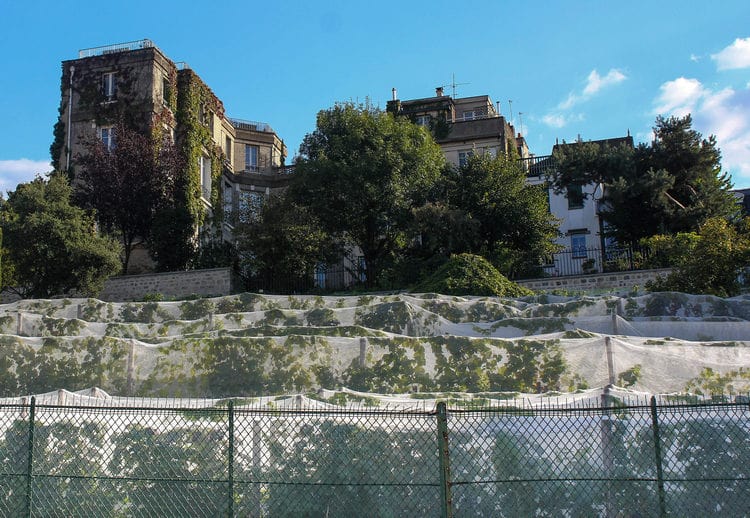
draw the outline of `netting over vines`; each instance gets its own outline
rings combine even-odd
[[[498,400],[534,398],[588,397],[610,384],[635,393],[746,393],[750,388],[750,296],[727,299],[671,293],[661,293],[632,297],[562,297],[546,295],[515,299],[440,296],[435,294],[346,297],[295,297],[249,294],[179,302],[107,303],[92,299],[29,300],[0,306],[0,397],[97,387],[114,396],[145,397],[256,397],[295,394],[337,404],[355,401],[441,399],[445,393],[474,393],[468,398]],[[390,399],[374,394],[397,394]]]

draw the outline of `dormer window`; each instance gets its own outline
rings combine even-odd
[[[115,72],[108,72],[103,74],[102,75],[102,93],[106,101],[112,101],[116,99],[117,90],[116,77]]]

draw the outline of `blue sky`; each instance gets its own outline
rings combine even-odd
[[[723,168],[731,174],[736,187],[750,187],[750,4],[747,0],[616,2],[594,1],[428,1],[232,2],[61,2],[0,0],[3,28],[0,39],[0,192],[49,169],[49,147],[60,98],[60,61],[76,58],[79,49],[149,38],[174,61],[186,61],[221,98],[230,117],[269,122],[295,154],[304,135],[314,129],[316,113],[340,101],[368,99],[384,108],[395,86],[401,99],[432,96],[436,86],[451,84],[454,74],[458,96],[489,94],[507,117],[511,108],[517,128],[523,130],[533,154],[548,154],[556,140],[595,139],[623,136],[629,130],[637,141],[649,141],[656,114],[693,114],[695,128],[705,135],[716,134],[723,154]]]

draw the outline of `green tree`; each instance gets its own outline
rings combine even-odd
[[[624,243],[636,244],[642,238],[658,234],[696,231],[702,223],[713,217],[733,218],[738,214],[738,208],[730,191],[731,184],[727,175],[721,171],[721,155],[714,136],[704,139],[699,132],[693,129],[691,115],[683,117],[657,117],[654,129],[654,142],[633,148],[627,145],[611,145],[595,143],[581,143],[559,146],[554,151],[556,169],[551,182],[557,192],[564,192],[568,185],[593,183],[603,185],[601,213],[607,224],[604,231]]]
[[[93,216],[70,203],[71,189],[66,176],[58,173],[46,179],[38,177],[32,182],[21,184],[9,195],[0,212],[7,255],[5,260],[13,264],[14,278],[3,280],[8,285],[15,286],[14,290],[23,297],[47,298],[51,296],[75,292],[83,294],[95,294],[100,290],[106,278],[116,273],[120,267],[118,242],[97,234]]]
[[[474,243],[470,252],[483,255],[502,273],[508,276],[533,272],[534,266],[540,264],[541,259],[557,250],[554,240],[559,234],[559,223],[549,212],[546,191],[540,186],[527,184],[524,170],[514,156],[501,155],[494,157],[488,154],[475,154],[457,172],[454,189],[449,194],[450,201],[479,223],[478,239]]]
[[[108,147],[97,137],[84,142],[85,153],[76,158],[82,168],[76,194],[78,202],[83,207],[96,209],[98,222],[103,231],[119,237],[123,246],[123,273],[127,274],[131,252],[138,242],[149,238],[155,221],[169,220],[170,236],[178,229],[192,229],[192,222],[176,223],[181,221],[171,208],[174,202],[176,181],[184,168],[183,161],[171,141],[156,135],[144,134],[120,122],[113,128],[117,143]],[[183,242],[190,242],[192,236],[179,235],[178,239],[169,240],[162,226],[157,226],[151,244],[156,246],[156,257],[162,270],[166,269],[162,263],[169,263],[168,254],[161,253],[163,247],[157,245],[163,241],[168,241],[169,249],[173,251]]]
[[[241,222],[235,226],[235,236],[242,270],[250,277],[274,281],[274,289],[291,289],[300,285],[304,286],[307,279],[312,278],[316,265],[337,259],[335,252],[339,249],[337,245],[321,227],[320,222],[310,209],[296,203],[283,193],[270,196],[256,213],[240,215]]]
[[[669,265],[674,267],[673,272],[663,279],[647,284],[649,291],[678,291],[694,294],[709,294],[725,297],[739,294],[741,288],[739,278],[742,271],[750,262],[750,217],[739,224],[739,230],[721,218],[712,218],[705,222],[698,233],[680,233],[675,236],[655,236],[643,242],[657,254],[665,250],[668,254]]]
[[[404,118],[399,118],[368,105],[344,103],[318,113],[316,130],[304,138],[296,165],[296,174],[289,188],[290,195],[295,202],[308,208],[320,221],[322,229],[346,245],[358,247],[365,260],[366,284],[371,287],[381,281],[381,275],[395,255],[404,249],[412,209],[421,205],[437,182],[445,165],[443,153],[427,132]]]

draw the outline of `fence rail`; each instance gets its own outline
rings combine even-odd
[[[550,256],[544,264],[539,265],[535,268],[527,268],[526,271],[538,270],[539,277],[560,277],[637,270],[650,268],[654,266],[665,266],[657,261],[649,249],[644,247],[637,248],[625,247],[608,247],[604,249],[597,247],[587,248],[565,249]],[[523,278],[529,278],[526,274]]]
[[[745,403],[686,404],[669,402],[584,408],[519,408],[452,410],[440,402],[436,411],[340,410],[265,410],[243,407],[241,399],[211,408],[127,408],[38,405],[32,397],[30,404],[0,406],[0,516],[488,516],[746,516],[750,507],[750,407]]]

